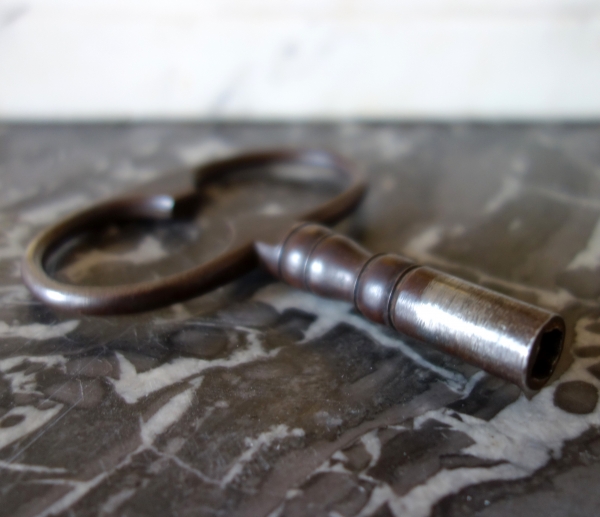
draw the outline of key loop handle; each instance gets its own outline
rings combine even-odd
[[[187,270],[155,280],[110,286],[81,286],[61,282],[50,276],[44,267],[49,255],[67,240],[92,228],[116,222],[140,220],[160,221],[185,216],[191,207],[197,209],[203,189],[212,183],[221,181],[231,174],[244,170],[277,165],[299,165],[329,169],[335,173],[335,179],[343,191],[321,205],[299,216],[297,220],[333,224],[351,213],[361,201],[367,186],[352,164],[334,153],[318,150],[272,150],[246,153],[201,165],[193,171],[195,188],[173,193],[127,195],[103,202],[69,216],[39,234],[29,245],[22,263],[22,280],[39,300],[56,308],[88,314],[123,314],[153,309],[189,299],[212,290],[250,271],[259,264],[252,240],[224,252],[210,260]]]

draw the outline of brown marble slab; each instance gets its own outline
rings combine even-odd
[[[600,362],[600,125],[347,124],[264,124],[3,125],[0,134],[0,515],[13,516],[345,516],[597,516],[600,512],[600,412],[598,405]],[[259,270],[207,295],[160,310],[129,316],[96,317],[59,313],[34,301],[19,280],[19,261],[29,239],[44,226],[85,205],[158,177],[165,172],[245,149],[283,146],[331,148],[359,162],[372,186],[360,211],[339,228],[376,252],[398,252],[480,284],[562,313],[567,320],[570,346],[552,383],[530,400],[515,387],[359,317],[348,304],[323,300],[273,281]],[[206,212],[187,222],[109,227],[82,238],[53,261],[54,274],[70,282],[106,284],[167,274],[209,257],[226,244],[232,214],[242,206],[243,192],[222,193],[220,209]],[[276,214],[303,200],[292,192],[279,191],[265,213]],[[255,210],[266,208],[259,195]]]

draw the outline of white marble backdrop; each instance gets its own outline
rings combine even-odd
[[[393,0],[25,0],[0,0],[0,119],[68,119],[221,118],[282,119],[293,117],[319,119],[352,118],[457,119],[592,119],[600,117],[600,4],[599,0]]]

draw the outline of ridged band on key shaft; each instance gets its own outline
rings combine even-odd
[[[413,262],[403,257],[391,254],[373,255],[351,240],[317,224],[308,223],[294,227],[276,247],[259,243],[256,247],[263,265],[276,276],[291,285],[321,296],[353,302],[357,310],[370,320],[388,325],[406,335],[435,345],[440,349],[467,361],[528,390],[540,389],[551,376],[562,350],[565,328],[562,318],[547,311]]]

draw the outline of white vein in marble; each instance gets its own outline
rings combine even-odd
[[[246,337],[246,346],[239,347],[230,357],[222,359],[206,360],[194,358],[177,358],[145,372],[138,373],[133,365],[120,353],[116,354],[120,367],[120,375],[118,379],[110,379],[117,393],[128,403],[132,404],[151,393],[200,374],[209,369],[224,367],[230,368],[239,365],[274,356],[279,350],[266,351],[263,346],[259,331],[247,327],[236,326],[235,329],[244,332]]]
[[[576,255],[566,268],[569,270],[574,270],[580,268],[584,268],[594,270],[600,266],[600,219],[599,219],[589,239],[585,248]]]

